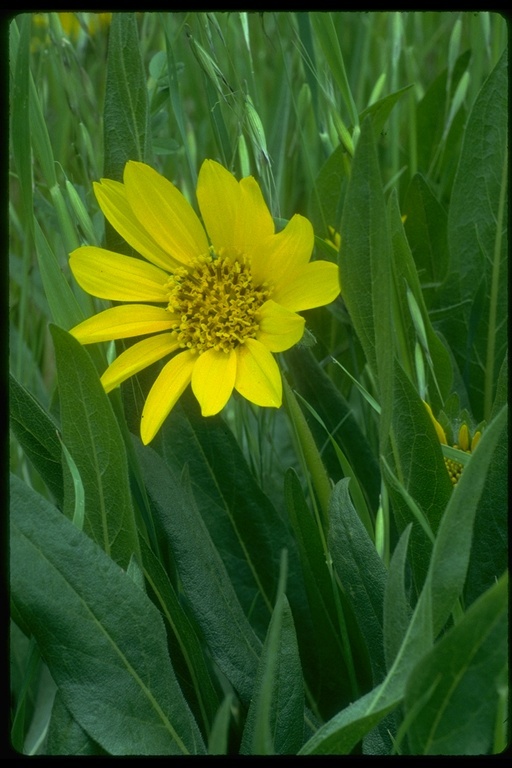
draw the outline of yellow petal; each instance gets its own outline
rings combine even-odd
[[[269,300],[263,304],[258,314],[259,324],[259,330],[257,334],[257,338],[266,348],[272,352],[280,352],[290,348],[300,340],[304,332],[305,319],[271,300]]]
[[[276,287],[272,294],[272,300],[293,311],[300,311],[328,304],[336,298],[340,292],[338,273],[338,268],[336,264],[325,261],[315,261],[300,268],[289,276],[289,280],[283,279]]]
[[[464,451],[468,451],[470,446],[469,431],[467,426],[464,422],[460,427],[458,437],[458,444],[460,449]]]
[[[170,271],[180,263],[158,245],[139,221],[132,210],[127,200],[125,187],[122,183],[107,179],[102,179],[100,183],[95,182],[93,186],[97,200],[104,215],[117,232],[121,235],[126,242],[149,261],[157,266]]]
[[[191,382],[193,391],[201,407],[202,416],[212,416],[221,411],[231,396],[235,382],[237,357],[234,349],[228,353],[211,349],[200,355],[194,367]]]
[[[259,406],[274,407],[280,407],[282,400],[282,383],[280,371],[275,360],[272,355],[262,343],[254,339],[248,338],[245,343],[237,348],[237,370],[235,382],[235,388],[243,397]]]
[[[82,246],[71,253],[69,264],[72,272],[79,285],[87,292],[100,298],[121,301],[138,301],[161,302],[168,302],[168,293],[165,287],[169,275],[157,267],[144,261],[92,246]]]
[[[446,435],[442,426],[437,420],[434,416],[431,408],[429,404],[425,401],[423,401],[424,404],[435,428],[436,433],[441,444],[447,444],[447,440]]]
[[[308,219],[296,213],[281,232],[256,245],[252,250],[252,260],[251,267],[254,281],[256,285],[268,281],[275,285],[288,281],[289,276],[308,263],[312,253],[314,242],[314,234],[312,226]]]
[[[236,235],[238,246],[243,253],[250,253],[252,248],[273,235],[275,231],[274,221],[263,196],[260,186],[253,177],[242,178],[239,184],[242,195],[242,200]]]
[[[221,165],[211,160],[204,160],[200,170],[197,187],[197,197],[202,216],[212,244],[217,253],[225,249],[236,254],[249,254],[253,246],[273,234],[274,226],[272,218],[263,198],[259,185],[252,177],[247,177],[239,183],[230,172]]]
[[[170,331],[177,321],[166,309],[145,305],[132,304],[118,306],[105,310],[89,318],[69,331],[78,341],[84,344],[106,341],[165,331]]]
[[[173,357],[163,368],[152,387],[149,393],[144,406],[141,421],[141,439],[144,444],[148,444],[154,437],[177,401],[190,382],[194,365],[197,361],[197,355],[188,350]]]
[[[186,264],[201,255],[208,254],[209,247],[205,232],[194,210],[179,190],[169,181],[146,164],[130,160],[125,166],[124,179],[128,203],[139,221],[161,248],[179,262]]]
[[[105,371],[101,378],[102,385],[107,393],[135,374],[174,351],[179,347],[175,334],[169,333],[163,333],[148,338],[134,344],[120,354]]]

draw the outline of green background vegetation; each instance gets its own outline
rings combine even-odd
[[[10,370],[11,453],[12,745],[29,754],[297,754],[491,754],[507,744],[507,245],[506,241],[508,76],[505,19],[490,13],[289,13],[120,13],[102,27],[94,14],[77,14],[72,28],[63,14],[21,15],[10,26]],[[105,344],[82,348],[66,331],[107,304],[83,293],[69,274],[68,253],[83,243],[130,251],[102,219],[91,186],[101,176],[120,180],[127,159],[147,161],[177,185],[194,205],[198,168],[210,156],[240,176],[256,176],[278,226],[299,211],[315,225],[316,256],[339,262],[342,297],[328,307],[308,312],[306,340],[279,359],[287,382],[284,410],[258,409],[235,397],[220,416],[203,420],[192,397],[184,395],[150,448],[137,439],[141,405],[158,368],[149,369],[107,397],[97,379],[114,350]],[[428,401],[454,446],[461,423],[483,434],[474,454],[452,453],[465,467],[453,489],[439,440],[421,400]],[[341,235],[341,247],[332,246],[333,230]]]

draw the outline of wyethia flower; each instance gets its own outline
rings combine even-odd
[[[475,431],[471,440],[468,425],[464,421],[459,428],[457,442],[451,447],[471,454],[475,449],[480,439],[481,435],[481,431]],[[451,480],[452,484],[456,485],[462,473],[463,465],[452,458],[444,457],[444,461]],[[429,405],[425,402],[425,406],[430,416],[441,444],[448,445],[446,434],[442,426],[433,415],[432,411]]]
[[[282,399],[282,377],[272,353],[284,351],[298,342],[304,333],[304,320],[297,312],[331,303],[339,293],[337,265],[324,261],[310,262],[314,240],[312,225],[304,216],[294,215],[283,231],[275,234],[274,223],[257,182],[250,176],[238,182],[222,165],[206,159],[199,172],[197,197],[204,225],[178,189],[148,165],[133,161],[127,162],[122,183],[104,179],[93,185],[98,202],[108,221],[145,260],[130,257],[92,246],[80,247],[70,255],[70,266],[75,278],[84,290],[100,298],[132,303],[116,306],[89,318],[70,331],[83,344],[147,335],[119,355],[100,378],[107,392],[157,360],[172,355],[159,374],[148,395],[142,414],[141,436],[144,443],[151,441],[189,382],[205,416],[214,415],[225,406],[234,389],[255,405],[280,407]]]

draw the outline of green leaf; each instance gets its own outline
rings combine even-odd
[[[156,521],[162,529],[162,537],[168,542],[175,560],[181,583],[196,624],[199,628],[213,658],[234,687],[245,704],[249,704],[261,648],[261,644],[244,614],[222,561],[190,493],[186,493],[174,474],[153,449],[141,445],[134,437],[137,453]]]
[[[9,378],[9,399],[11,427],[25,454],[39,473],[47,486],[55,498],[57,505],[62,506],[64,492],[63,488],[62,459],[61,447],[57,434],[57,426],[52,419],[29,392],[10,373]]]
[[[228,743],[229,729],[234,703],[234,694],[228,693],[219,707],[213,722],[208,743],[208,755],[226,755],[228,751]]]
[[[429,415],[417,392],[399,364],[395,364],[392,410],[392,427],[390,449],[387,459],[395,476],[407,495],[411,497],[426,520],[434,535],[437,530],[442,516],[452,493],[452,485],[444,463],[440,443]],[[427,572],[432,544],[431,538],[418,522],[416,516],[383,464],[383,470],[393,507],[393,512],[399,532],[403,531],[409,523],[413,523],[410,545],[410,560],[417,588],[421,586]]]
[[[451,98],[462,76],[467,69],[471,56],[471,51],[467,50],[458,58],[453,71],[450,90],[447,89],[448,69],[441,72],[428,88],[418,105],[416,113],[417,129],[418,170],[422,173],[429,174],[431,163],[437,150],[444,131],[447,103]]]
[[[48,737],[46,751],[48,755],[68,755],[72,756],[93,755],[109,755],[106,751],[88,735],[75,719],[65,704],[61,692],[57,691],[55,698],[48,730]]]
[[[420,662],[413,671],[406,689],[405,704],[405,717],[413,709],[419,700],[424,699],[423,706],[417,711],[407,732],[410,754],[477,755],[489,754],[492,750],[501,679],[506,670],[508,657],[507,626],[508,600],[508,579],[504,576],[474,603],[458,624],[449,631]]]
[[[507,56],[505,52],[480,91],[467,122],[460,159],[453,187],[448,219],[448,240],[450,255],[448,273],[439,300],[439,308],[452,310],[439,321],[439,327],[452,349],[466,386],[475,419],[489,418],[499,370],[504,357],[507,341],[507,297],[508,293],[506,228],[507,170]]]
[[[313,640],[308,646],[308,654],[302,653],[304,673],[308,685],[322,714],[330,717],[344,702],[351,700],[351,689],[349,683],[349,677],[336,619],[337,611],[334,599],[332,582],[327,565],[325,553],[317,525],[309,509],[298,478],[294,470],[289,469],[285,475],[285,494],[289,517],[298,545],[314,633]]]
[[[507,349],[500,371],[498,378],[496,390],[496,394],[491,413],[491,420],[497,415],[499,411],[508,401],[508,349]]]
[[[94,539],[120,566],[127,567],[133,552],[140,558],[129,484],[126,454],[120,430],[109,401],[102,387],[96,370],[86,350],[72,336],[56,326],[50,326],[54,342],[58,375],[63,440],[75,463],[83,484],[85,495],[85,514],[84,531]],[[72,518],[75,502],[69,475],[66,467],[64,495],[64,511]]]
[[[218,698],[204,654],[203,646],[172,585],[161,563],[142,537],[140,542],[143,561],[143,569],[145,578],[155,603],[162,613],[174,637],[170,637],[171,654],[176,672],[180,677],[182,688],[190,677],[193,695],[199,704],[195,707],[202,719],[204,729],[208,732],[209,727],[215,716],[218,705]],[[190,702],[191,698],[186,689],[187,697]],[[177,663],[183,658],[182,664]]]
[[[338,755],[349,754],[362,737],[369,732],[390,712],[396,707],[399,700],[393,700],[376,708],[372,706],[382,690],[382,685],[365,695],[349,706],[329,721],[316,732],[300,750],[298,754],[329,754]]]
[[[392,110],[401,97],[414,86],[411,84],[400,89],[378,100],[369,106],[360,114],[359,119],[361,125],[369,115],[372,119],[375,135],[381,133],[388,118]]]
[[[21,188],[21,195],[25,219],[31,231],[32,225],[33,185],[32,178],[31,145],[30,106],[30,73],[29,60],[30,54],[31,14],[27,13],[21,15],[18,19],[21,28],[18,33],[17,20],[11,21],[11,52],[15,50],[13,86],[10,101],[11,106],[10,119],[10,133],[14,158]]]
[[[149,599],[119,567],[92,541],[51,505],[12,475],[11,496],[11,596],[14,604],[34,636],[66,705],[79,725],[110,754],[181,754],[205,752],[200,733],[180,690],[168,657],[166,636],[161,618]]]
[[[284,547],[289,551],[290,581],[289,599],[294,609],[302,604],[303,592],[302,579],[294,542],[277,510],[256,481],[237,442],[221,416],[204,419],[192,394],[188,392],[173,411],[162,431],[162,454],[171,468],[178,474],[186,464],[189,469],[193,494],[210,536],[223,561],[241,604],[259,636],[264,637],[269,622],[278,581],[280,554]]]
[[[341,93],[352,122],[354,126],[358,125],[358,114],[348,80],[341,50],[336,30],[331,13],[326,13],[310,12],[310,17],[313,29],[315,33],[315,37],[321,47],[330,70]]]
[[[385,675],[383,636],[383,605],[386,576],[386,569],[352,504],[348,491],[349,480],[345,479],[337,483],[332,493],[330,507],[329,549],[337,574],[352,607],[368,650],[375,685],[381,681]]]
[[[509,541],[508,518],[509,501],[508,486],[509,477],[508,444],[509,438],[507,429],[503,429],[486,474],[485,483],[477,507],[473,531],[473,539],[464,596],[465,604],[469,605],[481,594],[495,583],[507,567],[509,560]],[[476,452],[480,450],[480,444],[476,447]],[[467,466],[462,473],[467,472]]]
[[[136,14],[131,12],[119,12],[113,14],[109,32],[109,36],[104,109],[104,177],[121,182],[125,165],[128,160],[147,162],[150,156],[149,106],[146,79],[139,48]],[[110,250],[126,252],[126,243],[108,223],[106,229],[107,246]]]
[[[125,163],[129,159],[145,162],[148,158],[149,143],[148,98],[146,80],[140,53],[135,13],[113,13],[109,36],[104,115],[105,163],[104,170],[106,177],[121,181]]]
[[[367,440],[354,416],[352,408],[335,387],[330,377],[323,371],[310,350],[297,347],[286,352],[286,360],[290,367],[296,388],[308,403],[318,414],[334,439],[348,459],[352,468],[356,473],[359,484],[364,490],[369,509],[377,509],[380,490],[380,475],[379,466]],[[308,423],[319,447],[323,447],[322,457],[331,478],[340,479],[339,460],[331,444],[325,445],[327,434],[317,421],[305,412]]]
[[[401,646],[410,622],[412,612],[407,595],[406,581],[407,552],[411,527],[410,524],[403,532],[395,548],[390,563],[385,588],[383,607],[383,630],[386,667],[389,671]]]
[[[293,619],[289,605],[284,593],[285,575],[284,567],[279,592],[262,651],[255,682],[253,695],[247,716],[240,752],[242,754],[296,754],[303,742],[304,728],[304,686]]]
[[[470,554],[475,518],[485,486],[486,477],[490,467],[500,449],[500,443],[506,430],[508,407],[504,406],[496,418],[487,426],[477,447],[463,471],[451,497],[440,525],[434,546],[426,585],[431,591],[433,627],[435,636],[442,629],[463,589],[466,578]]]
[[[315,233],[319,237],[332,239],[333,235],[329,230],[329,226],[339,233],[341,218],[341,206],[343,198],[344,186],[348,180],[350,168],[350,159],[344,147],[340,144],[331,154],[321,167],[313,185],[311,191],[308,208],[309,217],[313,225]]]
[[[364,122],[353,163],[351,175],[344,203],[342,222],[343,243],[339,256],[340,280],[343,298],[364,351],[368,365],[376,378],[382,411],[381,422],[381,435],[387,436],[389,428],[394,338],[391,311],[392,294],[389,268],[392,258],[387,215],[371,121],[369,117]]]
[[[34,230],[37,258],[45,293],[54,323],[67,330],[76,325],[84,319],[84,315],[72,290],[66,279],[57,259],[46,238],[36,218],[34,216]]]
[[[350,752],[357,742],[399,704],[404,695],[406,683],[413,668],[430,649],[434,639],[446,622],[463,587],[468,564],[474,514],[482,489],[487,468],[505,425],[506,413],[504,409],[483,434],[485,450],[474,452],[457,485],[441,522],[432,555],[426,580],[399,650],[385,679],[379,686],[340,712],[317,731],[301,750],[300,754],[342,754]],[[467,474],[472,461],[474,470]]]
[[[438,201],[423,174],[416,174],[412,179],[408,188],[403,208],[403,212],[406,217],[404,225],[406,234],[417,269],[426,306],[430,307],[434,300],[436,293],[446,274],[448,263],[447,214],[445,210]]]
[[[451,360],[449,353],[434,331],[427,311],[417,270],[404,231],[399,209],[396,191],[392,192],[389,202],[390,222],[393,250],[393,273],[395,294],[394,303],[394,324],[396,336],[400,338],[399,355],[400,361],[412,380],[417,379],[417,387],[424,400],[428,399],[435,412],[440,409],[451,390],[453,379]],[[415,362],[415,347],[419,347],[426,371],[424,387]]]

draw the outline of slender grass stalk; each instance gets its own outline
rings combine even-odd
[[[496,233],[494,245],[489,311],[488,334],[485,374],[484,407],[484,418],[489,421],[491,412],[494,392],[495,364],[495,347],[497,311],[502,245],[502,237],[508,174],[508,163],[504,161],[502,172],[499,203],[496,219]]]
[[[317,447],[308,425],[295,396],[285,377],[283,377],[283,385],[284,403],[297,437],[306,462],[318,500],[322,514],[323,524],[327,531],[328,523],[329,500],[331,493],[331,485]]]

